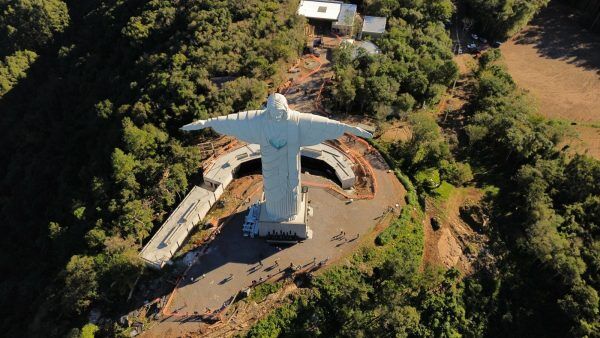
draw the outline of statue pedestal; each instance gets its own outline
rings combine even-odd
[[[259,226],[258,235],[261,237],[266,237],[274,241],[287,242],[289,237],[289,241],[294,241],[294,236],[300,240],[312,238],[312,230],[308,227],[307,220],[308,220],[309,208],[307,204],[307,193],[302,193],[301,195],[300,212],[296,215],[294,219],[287,221],[272,221],[268,219],[265,206],[264,205],[264,198],[261,202],[261,207],[259,221]]]

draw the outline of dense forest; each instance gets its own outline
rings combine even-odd
[[[386,155],[390,165],[411,176],[415,184],[398,171],[399,178],[408,190],[407,205],[396,222],[377,237],[375,248],[368,248],[354,255],[348,264],[333,268],[313,280],[308,291],[260,322],[249,332],[248,337],[312,336],[489,337],[593,337],[600,334],[599,299],[598,295],[599,259],[600,161],[582,155],[568,156],[556,147],[565,131],[564,126],[537,116],[530,99],[515,84],[500,62],[499,50],[492,50],[481,57],[476,76],[476,96],[467,113],[467,120],[458,150],[452,153],[430,114],[412,113],[408,120],[414,134],[411,140],[386,145],[374,144]],[[491,240],[490,252],[496,260],[483,265],[474,275],[461,279],[456,269],[419,268],[423,253],[422,230],[422,200],[438,193],[427,180],[418,180],[424,174],[459,186],[473,180],[488,190],[485,203],[492,220],[485,230]],[[454,161],[454,156],[463,158],[467,163]]]
[[[187,191],[189,179],[198,174],[199,156],[197,149],[187,145],[194,140],[180,134],[176,129],[191,119],[223,114],[261,105],[270,86],[278,86],[285,63],[295,60],[303,45],[303,20],[293,14],[298,4],[285,1],[93,1],[20,0],[0,2],[0,96],[1,158],[1,216],[4,232],[0,243],[2,278],[0,290],[3,336],[58,336],[83,322],[92,306],[107,311],[117,309],[126,298],[142,266],[136,255],[143,241]],[[211,79],[230,76],[232,81],[220,83]]]
[[[467,0],[460,2],[463,6],[464,14],[474,21],[477,31],[491,38],[502,41],[511,37],[521,30],[540,10],[547,6],[550,0]],[[577,10],[579,20],[583,27],[595,32],[600,32],[600,1],[596,0],[559,0],[564,4],[568,5]]]
[[[493,39],[502,40],[506,39],[512,36],[524,27],[533,17],[537,12],[548,4],[549,0],[465,0],[466,13],[475,21],[478,31]]]
[[[400,1],[396,2],[372,1],[365,9],[367,14],[389,17],[387,34],[376,42],[382,53],[373,55],[362,53],[354,58],[351,47],[342,48],[335,51],[333,58],[335,77],[331,95],[334,110],[345,112],[351,111],[383,118],[393,115],[398,117],[411,111],[418,106],[439,101],[447,86],[451,85],[458,73],[457,65],[452,61],[452,42],[445,30],[444,23],[449,22],[454,11],[454,6],[451,1]]]
[[[498,276],[487,276],[489,282],[498,284],[492,298],[483,297],[488,307],[490,329],[520,335],[573,336],[595,336],[599,334],[598,287],[598,241],[600,161],[581,155],[569,156],[556,148],[565,131],[562,125],[544,119],[536,115],[530,99],[518,88],[499,61],[500,53],[495,49],[480,59],[477,96],[473,106],[473,113],[466,128],[471,155],[478,163],[490,170],[486,175],[488,180],[499,181],[500,193],[493,201],[494,232],[499,246]]]
[[[105,316],[117,316],[143,266],[136,255],[144,242],[186,193],[191,182],[199,180],[200,155],[194,144],[212,134],[184,135],[177,128],[192,120],[261,106],[268,93],[285,81],[285,71],[304,48],[304,20],[296,15],[297,1],[229,0],[169,1],[109,0],[87,1],[55,0],[0,0],[0,157],[0,215],[4,232],[0,242],[2,336],[91,336],[97,328],[86,324],[91,309],[100,309]],[[513,336],[555,337],[600,335],[599,299],[600,263],[600,162],[582,155],[569,155],[558,147],[566,126],[539,117],[530,98],[518,88],[502,64],[500,52],[494,49],[482,55],[473,78],[475,88],[456,144],[450,144],[430,111],[458,77],[458,67],[452,60],[452,42],[446,29],[458,6],[450,0],[373,0],[357,2],[363,14],[388,16],[387,32],[376,42],[383,53],[371,55],[342,47],[333,51],[334,77],[326,102],[331,111],[367,115],[378,120],[402,119],[412,127],[411,139],[392,143],[374,142],[408,191],[406,204],[397,220],[376,238],[376,246],[358,250],[348,264],[334,267],[311,280],[306,291],[251,328],[248,336],[398,336],[402,337]],[[491,222],[485,230],[494,260],[464,279],[457,270],[422,267],[425,200],[436,195],[441,185],[477,185],[487,192],[484,203]],[[547,1],[466,1],[462,4],[487,34],[501,39],[516,33]],[[104,328],[102,334],[112,336],[117,332]]]
[[[547,120],[537,115],[533,100],[516,85],[502,64],[500,50],[491,50],[481,56],[474,78],[474,97],[466,112],[457,145],[452,145],[443,136],[433,116],[426,109],[411,110],[418,106],[414,99],[407,116],[403,100],[390,101],[380,118],[398,117],[407,119],[413,134],[409,140],[388,144],[376,144],[408,190],[407,205],[396,222],[376,238],[376,248],[367,248],[353,256],[348,264],[333,268],[315,278],[306,292],[259,323],[248,333],[248,337],[301,336],[320,336],[481,337],[592,337],[600,335],[598,235],[600,196],[600,161],[581,155],[568,155],[558,145],[567,131],[563,124]],[[490,222],[484,231],[491,239],[489,250],[494,262],[486,262],[474,275],[461,279],[457,270],[421,269],[423,201],[438,194],[440,184],[464,185],[468,182],[483,187],[487,194],[483,202],[490,215]],[[345,67],[336,67],[335,87],[353,89],[346,79],[348,72],[362,77],[373,57],[364,55],[351,60],[340,49],[337,56]],[[342,110],[362,110],[361,103],[345,106],[341,100],[333,105]],[[406,12],[389,12],[402,19]],[[409,30],[418,32],[412,23]],[[395,69],[393,63],[384,69]]]

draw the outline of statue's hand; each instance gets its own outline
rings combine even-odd
[[[371,133],[359,127],[353,127],[351,133],[357,136],[364,138],[372,138],[373,136]]]
[[[200,120],[187,124],[180,128],[181,130],[185,131],[189,131],[200,130],[209,127],[208,123],[207,125],[208,120]]]

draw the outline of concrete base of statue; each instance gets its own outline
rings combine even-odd
[[[266,237],[268,241],[277,242],[295,242],[299,240],[309,239],[312,238],[312,231],[308,226],[308,217],[312,214],[311,209],[307,202],[307,193],[302,193],[299,213],[292,219],[287,221],[275,221],[269,220],[264,203],[264,194],[261,203],[261,208],[259,220],[259,231],[258,235],[261,237]]]

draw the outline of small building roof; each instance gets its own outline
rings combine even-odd
[[[342,3],[338,1],[314,1],[302,0],[298,8],[298,14],[306,17],[314,19],[337,20],[341,10]]]
[[[356,14],[357,10],[357,5],[353,4],[347,4],[343,3],[345,4],[341,4],[341,6],[339,14],[337,20],[334,24],[336,26],[353,26],[354,22],[354,18]]]
[[[362,48],[366,50],[368,54],[377,54],[381,53],[380,49],[374,43],[370,41],[356,41],[355,44],[357,48]]]
[[[374,33],[383,34],[385,31],[387,19],[386,17],[365,16],[364,19],[363,24],[362,31],[368,33]]]
[[[360,41],[352,39],[345,39],[341,41],[341,45],[349,46],[352,50],[352,57],[355,58],[357,57],[359,53],[358,49],[360,48],[364,49],[367,53],[372,55],[381,53],[381,50],[373,42],[369,41]]]

